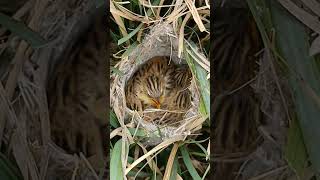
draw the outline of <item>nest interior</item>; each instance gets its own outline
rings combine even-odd
[[[191,72],[188,66],[183,64],[176,64],[170,61],[170,57],[166,56],[160,57],[159,55],[148,60],[147,62],[140,66],[126,84],[125,91],[127,107],[132,110],[136,110],[140,112],[140,116],[146,121],[152,122],[158,125],[178,126],[182,120],[187,111],[190,107],[192,98],[190,90],[188,88],[190,85],[192,77]]]

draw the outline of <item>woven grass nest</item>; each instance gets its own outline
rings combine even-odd
[[[113,74],[111,77],[112,81],[110,95],[111,100],[110,102],[121,125],[133,123],[135,127],[141,128],[146,132],[147,136],[143,142],[148,146],[153,146],[171,138],[175,139],[177,138],[184,139],[188,136],[194,134],[196,131],[201,129],[204,120],[199,111],[199,99],[200,95],[194,77],[192,79],[191,84],[188,89],[191,93],[192,99],[190,109],[185,114],[182,121],[176,126],[166,125],[159,125],[151,122],[145,121],[143,117],[136,111],[132,110],[126,106],[126,99],[125,90],[126,83],[134,74],[137,70],[153,57],[160,56],[167,56],[176,66],[187,65],[186,59],[178,57],[178,40],[174,33],[172,24],[160,23],[153,26],[140,45],[139,45],[127,56],[122,58],[120,62],[115,67],[119,69],[123,74]]]

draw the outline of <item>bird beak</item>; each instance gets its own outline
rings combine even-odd
[[[160,104],[161,103],[157,102],[156,107],[158,109],[160,109]]]
[[[160,109],[161,104],[160,103],[159,101],[152,99],[153,103],[154,103],[154,107],[158,109]]]

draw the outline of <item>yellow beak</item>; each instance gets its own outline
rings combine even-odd
[[[160,109],[161,104],[160,103],[160,102],[154,99],[152,99],[153,103],[153,106],[158,109]]]

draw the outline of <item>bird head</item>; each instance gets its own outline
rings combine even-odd
[[[155,98],[151,97],[148,95],[144,93],[138,93],[137,95],[139,99],[145,103],[150,105],[155,108],[160,109],[161,105],[162,104],[164,99],[163,96],[158,97],[160,98]]]
[[[152,104],[152,106],[158,109],[160,109],[161,104],[160,103],[158,100],[151,98]]]

